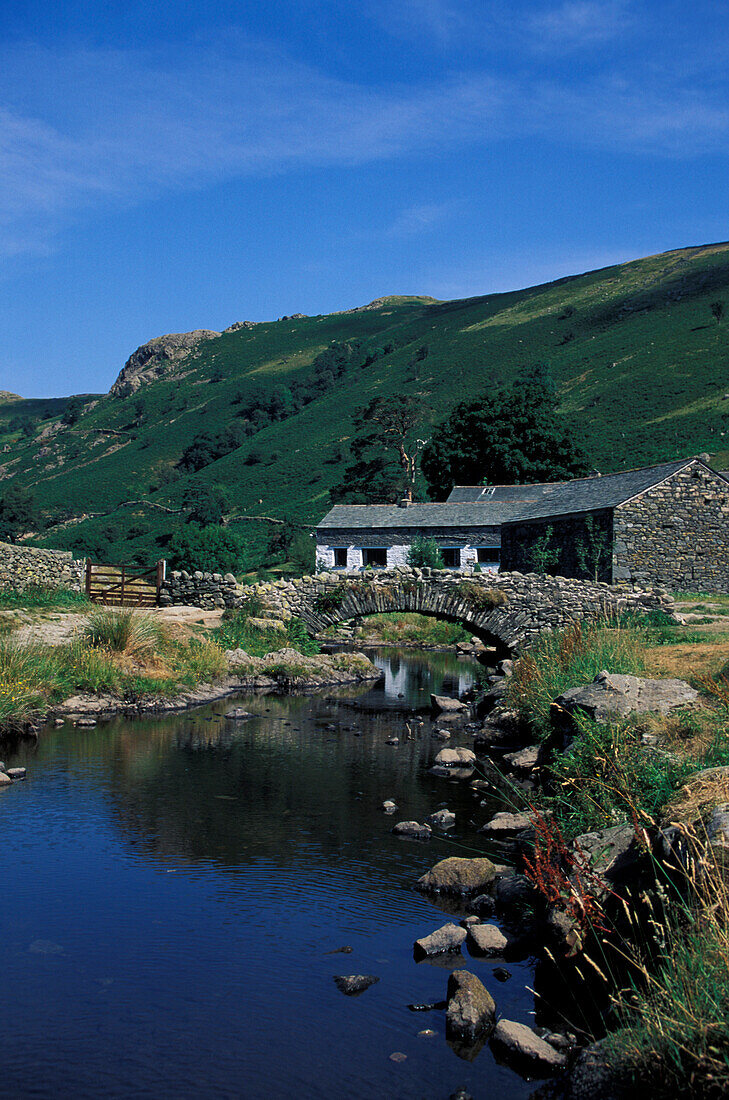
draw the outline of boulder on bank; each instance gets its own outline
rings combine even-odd
[[[465,712],[469,710],[468,705],[455,698],[431,694],[431,707],[436,713],[453,714]]]
[[[519,813],[501,812],[494,815],[489,821],[477,831],[493,840],[510,840],[533,828],[533,818],[531,814]]]
[[[463,857],[449,857],[439,862],[422,876],[417,883],[417,888],[425,893],[448,894],[458,896],[466,896],[484,893],[493,882],[498,873],[496,865],[486,857],[467,858]]]
[[[571,1100],[619,1100],[624,1094],[621,1082],[617,1080],[615,1072],[611,1069],[605,1050],[605,1041],[601,1040],[590,1045],[580,1052],[571,1070],[567,1087],[567,1097]]]
[[[538,766],[542,753],[542,747],[538,745],[531,745],[514,752],[506,754],[503,758],[503,763],[508,769],[521,774],[525,774],[530,772]]]
[[[446,1021],[446,1033],[449,1038],[467,1042],[473,1042],[482,1035],[493,1029],[496,1009],[495,1002],[480,980],[471,972],[464,970],[457,970],[452,972],[448,979]]]
[[[625,823],[578,836],[573,840],[573,847],[588,857],[592,871],[599,875],[611,885],[623,878],[635,865],[641,855],[641,849],[636,840],[632,824]]]
[[[6,787],[12,784],[12,778],[5,773],[0,772],[0,787]]]
[[[497,1023],[491,1040],[492,1044],[513,1059],[526,1065],[532,1070],[550,1073],[565,1069],[567,1062],[566,1055],[541,1038],[530,1028],[526,1025],[503,1019]]]
[[[451,953],[460,952],[467,935],[466,930],[454,923],[448,923],[427,936],[419,938],[414,945],[414,954],[417,959]]]
[[[555,699],[552,706],[552,714],[558,724],[564,724],[564,717],[569,723],[576,716],[583,715],[597,722],[606,722],[633,714],[655,713],[666,715],[676,708],[692,704],[698,697],[698,692],[684,681],[676,679],[647,679],[629,675],[617,674],[601,671],[591,684],[570,688]]]

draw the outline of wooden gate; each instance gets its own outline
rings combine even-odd
[[[145,569],[141,567],[109,565],[99,563],[87,562],[86,571],[86,594],[92,602],[112,606],[147,608],[158,606],[161,586],[165,575],[165,561],[159,561],[152,569]]]

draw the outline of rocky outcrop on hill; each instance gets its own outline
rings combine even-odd
[[[171,373],[176,365],[183,361],[203,343],[222,335],[218,332],[210,330],[196,330],[188,333],[168,334],[155,338],[140,346],[130,357],[110,390],[111,396],[124,397],[135,392],[143,385]]]
[[[22,398],[21,396],[11,392],[7,391],[0,390],[0,403],[20,401]]]

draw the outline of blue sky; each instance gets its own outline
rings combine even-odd
[[[300,0],[139,3],[3,0],[0,10],[0,388],[35,397],[106,390],[135,346],[160,333],[347,308],[393,292],[459,297],[523,286],[666,249],[726,239],[729,169],[729,10],[724,0]]]

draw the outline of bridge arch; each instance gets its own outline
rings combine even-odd
[[[607,584],[559,577],[514,573],[467,575],[434,570],[401,568],[374,572],[372,576],[324,574],[254,586],[251,592],[270,613],[286,618],[294,616],[302,620],[313,636],[330,627],[373,614],[393,612],[415,612],[462,624],[470,632],[501,651],[517,654],[545,631],[557,629],[577,620],[589,620],[626,611],[671,610],[673,601],[663,591],[633,590]]]

